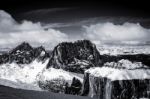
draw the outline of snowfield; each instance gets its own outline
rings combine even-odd
[[[100,68],[101,67],[95,67],[97,68],[92,68],[86,71],[86,72],[90,73],[91,76],[98,77],[103,77],[103,78],[105,77],[113,81],[118,80],[125,80],[140,79],[150,79],[150,70],[146,70],[142,69],[143,70],[136,70],[138,69],[134,70],[123,70],[123,69],[121,70],[108,67],[104,67]]]
[[[43,81],[41,82],[50,81],[56,79],[63,79],[69,83],[67,84],[71,84],[72,82],[73,77],[75,77],[81,81],[82,83],[83,81],[84,80],[80,77],[79,77],[72,73],[65,71],[61,69],[56,69],[52,68],[46,69],[46,66],[49,60],[48,58],[44,63],[40,62],[36,60],[31,63],[32,64],[27,64],[19,65],[15,63],[13,63],[9,64],[9,63],[1,65],[0,68],[0,84],[16,88],[26,89],[33,90],[41,90],[41,88],[39,88],[38,81]],[[30,87],[27,87],[28,86]]]
[[[19,82],[31,84],[36,84],[36,77],[38,74],[40,72],[44,69],[48,61],[47,59],[45,63],[39,62],[36,60],[34,61],[30,64],[27,64],[19,65],[15,63],[13,63],[9,64],[9,63],[1,65],[0,68],[0,78],[5,79],[16,82]]]
[[[142,70],[141,65],[140,63],[139,65],[136,63],[131,63],[130,61],[126,60],[121,60],[117,63],[112,63],[114,62],[108,63],[107,63],[103,66],[105,67],[99,67],[91,68],[85,71],[85,72],[90,74],[90,76],[99,77],[105,78],[103,77],[105,77],[111,80],[111,81],[120,80],[125,80],[140,79],[150,79],[150,69],[144,67],[147,67],[145,66],[144,65]],[[119,62],[122,63],[120,67],[122,66],[126,68],[117,68],[119,67],[113,68],[118,65],[115,65],[119,63]],[[109,65],[111,66],[108,66]],[[113,66],[114,65],[116,66]]]
[[[38,90],[41,88],[38,88],[36,79],[37,75],[44,69],[48,61],[47,59],[45,62],[46,63],[39,62],[37,60],[33,61],[31,64],[27,64],[19,65],[15,63],[10,63],[12,64],[6,63],[8,64],[2,64],[0,67],[0,79],[2,79],[6,80],[7,83],[7,79],[8,81],[12,81],[12,83],[8,83],[7,86],[9,86],[14,87],[13,84],[14,83],[16,83],[18,85],[23,84],[33,86],[30,90],[35,90],[39,89]],[[24,88],[25,87],[17,86],[20,88],[21,87],[23,90]],[[3,86],[5,83],[3,85],[2,82],[4,80],[2,80],[0,81]],[[16,87],[17,87],[16,85],[15,88]]]
[[[150,54],[150,46],[117,46],[113,45],[113,46],[108,45],[110,46],[106,45],[104,46],[99,46],[97,47],[101,55],[105,55],[103,54],[110,55],[122,55],[137,54]]]
[[[38,81],[49,81],[57,79],[57,78],[62,79],[68,82],[68,84],[70,84],[71,85],[73,77],[75,77],[81,81],[82,83],[83,81],[83,79],[82,78],[77,76],[74,74],[70,72],[65,71],[61,69],[49,68],[50,69],[45,69],[43,72],[38,74],[38,79],[37,77]]]

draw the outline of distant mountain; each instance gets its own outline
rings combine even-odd
[[[118,69],[125,69],[129,70],[142,69],[150,69],[150,67],[149,67],[145,65],[141,63],[143,62],[132,62],[128,60],[122,59],[117,62],[107,62],[102,66],[106,67]]]
[[[47,66],[47,68],[52,67],[57,68],[61,68],[67,71],[75,72],[79,73],[83,73],[85,69],[87,69],[91,67],[101,66],[101,64],[100,55],[96,47],[91,41],[87,40],[80,40],[73,43],[71,42],[64,42],[57,45],[52,52],[50,60]]]
[[[25,42],[22,43],[13,49],[11,50],[7,53],[0,55],[0,64],[6,63],[10,63],[14,62],[18,64],[28,64],[32,62],[33,60],[37,59],[42,61],[48,57],[49,57],[49,54],[45,51],[44,47],[40,46],[41,47],[34,48],[29,44]]]
[[[132,62],[141,62],[141,63],[150,67],[150,54],[131,54],[127,55],[116,55],[118,56],[110,55],[101,55],[101,56],[103,63],[103,64],[107,62],[118,62],[120,60],[124,59],[128,60]]]

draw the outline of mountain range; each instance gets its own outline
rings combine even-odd
[[[129,99],[133,96],[138,98],[143,96],[148,97],[150,96],[148,92],[150,91],[148,86],[150,81],[148,77],[150,72],[150,54],[139,54],[117,55],[109,55],[101,54],[97,48],[95,44],[88,40],[79,40],[74,42],[64,42],[60,43],[50,52],[46,50],[43,46],[37,47],[32,47],[28,42],[24,42],[17,46],[13,49],[0,55],[0,79],[1,79],[0,83],[2,84],[3,79],[10,81],[7,85],[13,87],[14,87],[14,83],[16,88],[26,88],[20,85],[27,86],[33,86],[28,89],[31,90],[45,90],[57,93],[61,93],[77,95],[88,95],[91,97],[108,97],[105,99],[116,99],[116,95],[121,96],[117,99],[127,98]],[[127,97],[124,95],[120,95],[126,90],[131,90],[126,87],[131,85],[133,85],[132,88],[136,90],[132,90],[133,95]],[[139,93],[136,92],[141,88],[147,87]],[[116,90],[120,90],[120,92],[115,92]],[[129,94],[127,91],[123,94]],[[120,89],[116,89],[117,85]],[[138,87],[141,83],[143,85]]]

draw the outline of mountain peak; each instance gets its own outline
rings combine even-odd
[[[74,42],[63,42],[58,44],[57,46],[69,45],[73,45],[84,46],[96,46],[89,40],[78,40]]]
[[[48,65],[47,68],[52,66],[52,67],[56,68],[60,68],[70,71],[74,72],[78,72],[82,73],[85,71],[83,70],[91,67],[100,66],[101,63],[100,59],[100,55],[96,47],[91,41],[87,40],[79,40],[75,42],[64,42],[60,43],[56,46],[52,52],[52,55]]]
[[[11,52],[12,53],[16,53],[18,51],[28,51],[33,50],[32,46],[28,43],[26,42],[22,42],[21,44],[14,48]]]
[[[5,54],[0,56],[1,59],[2,57],[2,61],[0,61],[1,65],[3,63],[7,63],[7,62],[11,63],[14,62],[18,64],[28,64],[32,62],[36,59],[39,61],[40,61],[44,62],[49,56],[49,55],[44,48],[45,47],[39,46],[41,47],[34,48],[31,46],[30,45],[30,44],[26,42],[22,42],[21,44],[16,47],[8,53],[7,52],[5,56]]]

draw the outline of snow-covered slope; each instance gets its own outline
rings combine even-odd
[[[47,63],[48,63],[48,61],[47,59],[44,63],[40,62],[39,62],[36,60],[34,61],[30,64],[25,64],[19,65],[15,63],[10,63],[12,64],[6,63],[8,64],[2,64],[0,67],[0,78],[3,79],[9,80],[17,83],[21,83],[30,84],[34,86],[37,86],[37,83],[36,78],[39,73],[45,68]]]
[[[51,68],[43,70],[38,76],[37,79],[39,86],[41,89],[50,91],[58,93],[76,94],[79,94],[81,90],[83,80],[84,79],[79,76],[73,73],[65,71],[66,70],[60,69],[56,69],[51,67]],[[74,88],[75,89],[80,89],[77,91],[75,91],[73,89],[73,84],[75,84],[76,88]],[[76,84],[79,83],[80,83],[80,85]],[[75,92],[73,93],[72,93],[73,91]]]
[[[115,80],[123,80],[138,79],[150,79],[150,68],[149,68],[146,66],[142,64],[140,63],[142,62],[136,62],[132,63],[131,61],[127,60],[123,60],[125,59],[118,61],[117,63],[115,62],[105,63],[103,67],[99,67],[91,68],[85,71],[86,73],[90,73],[91,76],[98,77],[105,77],[112,80],[112,81]]]
[[[39,81],[46,81],[47,80],[48,81],[53,80],[59,78],[59,79],[63,79],[69,83],[70,85],[72,82],[73,77],[75,77],[81,81],[82,83],[83,81],[83,79],[81,77],[77,76],[70,72],[65,71],[62,69],[48,68],[50,69],[46,69],[42,71],[39,75],[37,79],[39,79]]]
[[[97,99],[140,99],[141,97],[148,98],[150,97],[150,75],[150,68],[142,64],[137,62],[133,62],[133,63],[128,60],[121,60],[117,62],[105,63],[103,67],[97,67],[91,68],[85,71],[85,74],[83,88],[83,95],[90,95],[88,96],[93,97],[95,96],[99,98]]]
[[[128,70],[121,69],[121,70],[108,67],[101,67],[103,68],[95,67],[97,68],[93,68],[86,71],[86,72],[90,73],[91,76],[98,77],[105,77],[112,80],[112,81],[119,80],[125,80],[140,79],[150,79],[150,69],[145,70],[145,69]]]
[[[29,64],[18,64],[14,63],[8,64],[10,63],[0,65],[0,84],[16,88],[26,89],[31,90],[43,90],[39,84],[39,82],[46,86],[47,82],[54,82],[52,81],[57,80],[56,83],[58,83],[58,79],[60,82],[61,80],[67,82],[71,87],[72,82],[74,77],[82,82],[83,82],[83,78],[79,76],[78,76],[74,73],[69,72],[65,71],[62,69],[56,69],[52,68],[46,69],[47,64],[49,60],[48,58],[45,62],[40,61],[36,60]],[[50,89],[45,89],[48,90]]]

